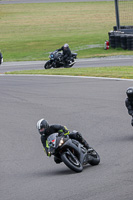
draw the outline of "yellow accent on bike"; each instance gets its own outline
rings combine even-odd
[[[46,148],[49,148],[48,141],[46,139]]]

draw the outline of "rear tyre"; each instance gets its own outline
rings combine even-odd
[[[52,66],[53,65],[49,62],[51,61],[47,61],[44,66],[45,69],[50,69]]]
[[[100,157],[97,152],[93,149],[93,151],[87,155],[90,157],[88,157],[89,159],[88,163],[93,166],[98,165],[100,162]]]
[[[74,156],[72,157],[68,152],[64,152],[61,156],[62,161],[64,162],[67,167],[76,172],[82,172],[83,168],[82,164],[80,163],[76,156]]]
[[[68,61],[68,63],[65,67],[64,65],[64,68],[70,68],[76,63],[73,61]]]

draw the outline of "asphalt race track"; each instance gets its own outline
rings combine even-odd
[[[73,67],[73,68],[86,67],[102,67],[119,66],[132,66],[133,60],[133,56],[113,56],[111,57],[94,58],[84,59],[76,59],[76,63]],[[46,61],[23,61],[21,62],[4,62],[0,67],[0,73],[8,72],[9,71],[26,70],[43,69],[44,69],[44,65]]]
[[[2,200],[55,200],[108,200],[133,200],[133,158],[132,154],[133,150],[133,129],[130,124],[131,118],[127,113],[124,103],[126,97],[125,92],[128,87],[133,85],[133,81],[85,78],[34,76],[16,76],[0,75],[0,91],[1,95],[0,104],[0,109],[1,113],[0,118],[1,129],[0,146],[0,195]],[[65,125],[72,131],[74,129],[80,131],[94,149],[100,154],[101,162],[98,166],[89,166],[85,167],[82,173],[76,173],[67,168],[63,163],[58,165],[54,163],[53,159],[46,157],[41,144],[39,135],[36,129],[36,122],[43,117],[47,119],[51,125],[55,123]]]
[[[133,128],[130,124],[131,118],[128,114],[124,102],[126,97],[125,92],[128,87],[133,85],[133,80],[128,81],[124,80],[89,78],[70,77],[30,76],[16,76],[4,75],[3,73],[7,71],[30,69],[42,69],[45,63],[38,61],[36,62],[3,63],[0,67],[0,125],[1,132],[0,136],[0,199],[3,200],[92,200],[133,200]],[[80,131],[90,144],[99,154],[101,158],[101,163],[97,166],[93,167],[88,165],[84,169],[82,173],[76,173],[67,168],[63,163],[58,165],[54,163],[53,159],[46,156],[40,141],[40,137],[36,129],[36,122],[43,117],[47,119],[51,125],[55,123],[65,125],[72,131],[74,129]],[[120,59],[116,60],[109,58],[110,60],[105,59],[97,60],[78,60],[74,67],[101,66],[114,66],[114,61],[117,66],[127,63],[127,65],[132,66],[132,59]]]

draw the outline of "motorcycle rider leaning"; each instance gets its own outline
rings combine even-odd
[[[129,87],[126,92],[127,96],[126,101],[125,99],[125,104],[128,110],[128,114],[132,116],[131,124],[133,127],[133,87]]]
[[[68,44],[63,44],[65,45],[60,48],[56,50],[59,51],[63,51],[63,60],[65,64],[65,66],[66,68],[68,64],[68,60],[71,59],[71,54],[72,56],[71,51]]]
[[[3,57],[0,49],[0,65],[1,65],[3,61]]]
[[[37,128],[41,136],[41,141],[43,145],[44,149],[45,153],[46,151],[47,156],[49,156],[48,152],[48,148],[49,148],[47,140],[48,136],[54,133],[58,132],[59,134],[68,135],[72,139],[74,139],[78,141],[82,144],[83,144],[85,148],[89,151],[89,149],[92,149],[89,146],[89,145],[86,141],[78,131],[73,131],[71,134],[69,131],[66,127],[67,126],[57,125],[49,125],[47,121],[43,119],[40,119],[37,123]],[[54,161],[57,163],[60,163],[61,162],[58,158],[54,157]]]

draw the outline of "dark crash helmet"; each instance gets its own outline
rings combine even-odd
[[[126,92],[127,96],[129,99],[133,100],[133,87],[129,87]]]
[[[43,135],[46,129],[49,128],[49,125],[47,121],[43,119],[40,119],[37,123],[37,128],[40,134]]]

